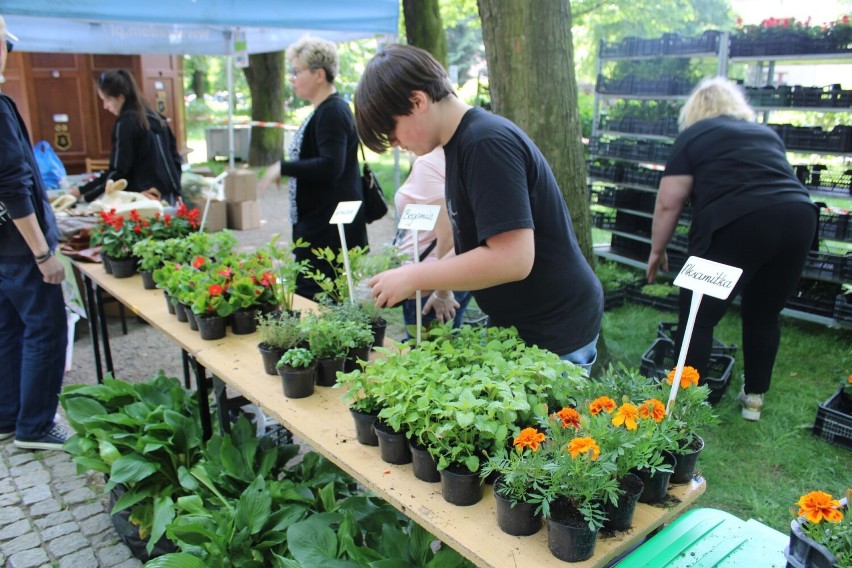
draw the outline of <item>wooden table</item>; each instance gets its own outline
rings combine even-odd
[[[118,280],[104,273],[102,265],[76,264],[88,286],[103,289],[172,339],[210,372],[257,405],[313,448],[437,537],[479,566],[520,568],[568,565],[551,555],[548,548],[546,526],[534,536],[516,537],[503,533],[496,524],[494,495],[487,487],[481,502],[469,507],[460,507],[448,503],[441,497],[440,484],[430,484],[414,478],[410,465],[392,465],[381,461],[378,448],[361,445],[356,441],[353,421],[338,389],[318,387],[311,397],[291,400],[284,397],[280,377],[265,374],[255,335],[229,335],[220,340],[206,341],[168,312],[162,290],[144,290],[139,276]],[[570,564],[579,567],[606,566],[642,542],[644,537],[675,518],[705,490],[706,483],[700,479],[687,484],[670,487],[669,494],[680,502],[667,508],[638,503],[632,530],[612,537],[598,536],[595,555],[588,561]],[[298,297],[296,308],[311,309],[314,303]]]

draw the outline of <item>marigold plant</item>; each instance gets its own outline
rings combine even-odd
[[[686,389],[692,386],[698,386],[700,376],[698,371],[694,368],[690,366],[684,366],[680,380],[680,388]],[[671,385],[675,377],[676,369],[672,369],[668,374],[668,384]]]
[[[839,567],[852,566],[852,522],[848,510],[848,502],[852,494],[852,489],[847,489],[845,498],[841,500],[835,498],[828,493],[818,490],[802,495],[796,503],[798,510],[792,507],[791,512],[795,516],[803,533],[814,541],[826,547],[834,556],[836,561],[834,565]]]
[[[590,403],[590,411],[592,415],[597,414],[603,411],[610,413],[615,409],[616,405],[614,400],[606,396],[602,396],[597,398]]]
[[[635,405],[628,403],[624,403],[619,408],[615,415],[613,416],[612,421],[613,425],[618,426],[624,425],[628,430],[636,430],[638,426],[636,421],[639,416],[639,410]]]
[[[546,435],[532,426],[524,429],[514,438],[512,450],[502,449],[492,454],[482,467],[481,476],[486,477],[494,473],[498,474],[499,478],[495,485],[495,490],[503,497],[510,500],[514,504],[521,502],[541,503],[542,483],[548,478],[544,468],[547,462],[544,452],[540,451],[541,444],[546,442]]]

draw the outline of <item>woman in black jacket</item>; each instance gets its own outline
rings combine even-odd
[[[309,249],[329,247],[336,251],[341,247],[338,229],[328,222],[340,201],[363,201],[357,153],[359,141],[351,111],[347,102],[337,94],[334,82],[338,69],[338,59],[335,43],[317,38],[305,38],[287,48],[287,58],[291,66],[290,79],[296,96],[310,102],[315,109],[299,128],[288,149],[288,159],[268,166],[261,183],[262,189],[284,175],[289,176],[290,220],[293,226],[292,239],[302,238],[312,246],[295,250],[296,260],[309,260],[312,269],[317,269],[330,276],[332,272],[329,264],[315,258]],[[368,245],[365,219],[362,206],[352,223],[344,225],[347,248]],[[297,281],[297,294],[312,299],[321,289],[311,280],[301,276]]]
[[[80,188],[72,187],[71,193],[89,202],[100,196],[104,191],[107,180],[126,179],[128,184],[127,191],[139,192],[155,199],[163,199],[172,205],[180,195],[181,158],[177,151],[175,138],[164,117],[154,112],[147,104],[132,75],[127,71],[120,69],[102,73],[97,84],[97,91],[105,109],[118,117],[112,130],[112,148],[107,172]]]

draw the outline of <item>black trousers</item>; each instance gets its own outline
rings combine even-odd
[[[703,378],[707,376],[714,328],[722,318],[737,295],[741,295],[742,337],[742,350],[744,362],[744,388],[746,393],[762,394],[768,391],[780,340],[780,328],[779,315],[798,283],[806,257],[814,240],[817,224],[817,213],[813,206],[800,203],[773,206],[747,215],[713,233],[710,249],[697,256],[743,269],[743,274],[728,299],[722,300],[706,296],[702,300],[696,320],[685,364],[695,367]],[[680,295],[679,332],[683,333],[689,313],[692,291],[682,288]],[[682,338],[677,337],[678,351]]]

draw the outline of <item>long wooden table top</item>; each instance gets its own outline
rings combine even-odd
[[[139,275],[125,279],[116,279],[106,274],[101,264],[74,264],[100,287],[172,339],[230,387],[239,392],[313,448],[437,537],[479,566],[522,568],[566,565],[551,554],[548,548],[546,526],[533,536],[517,537],[503,533],[496,524],[493,492],[487,486],[482,501],[472,506],[462,507],[450,504],[441,497],[440,483],[430,484],[415,478],[410,465],[391,465],[380,460],[379,448],[360,445],[355,438],[354,423],[338,389],[317,387],[313,396],[301,399],[284,398],[281,378],[265,374],[259,350],[257,335],[228,335],[221,340],[207,341],[169,313],[161,290],[144,290]],[[668,494],[679,501],[666,507],[638,503],[631,530],[608,537],[599,534],[593,558],[572,565],[580,567],[604,566],[631,549],[657,527],[671,521],[704,492],[707,483],[694,480],[687,484],[671,486]],[[314,302],[297,297],[296,308],[311,310]]]

